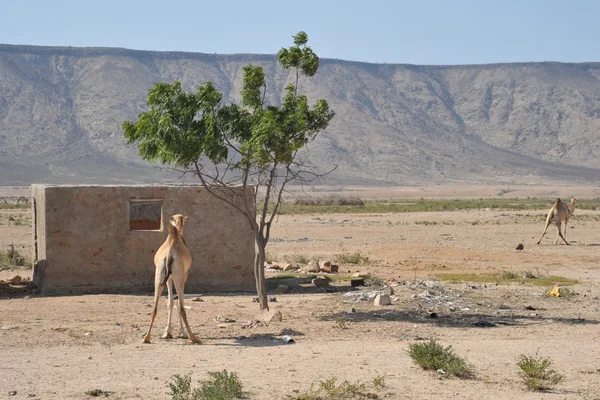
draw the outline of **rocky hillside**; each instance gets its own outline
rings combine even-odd
[[[538,183],[554,181],[600,182],[600,64],[531,63],[464,66],[427,66],[372,64],[323,59],[318,75],[302,84],[311,99],[326,98],[337,115],[329,126],[302,155],[322,172],[338,164],[337,170],[324,183],[348,184],[498,183]],[[44,47],[0,45],[0,185],[17,185],[35,182],[64,183],[123,183],[160,181],[166,179],[166,174],[139,160],[136,148],[125,144],[120,126],[123,120],[133,120],[144,108],[146,94],[155,82],[180,80],[189,91],[207,80],[224,92],[227,101],[239,101],[243,66],[251,62],[265,67],[270,102],[277,103],[289,76],[277,66],[272,55],[212,55],[191,53],[134,51],[122,49]]]

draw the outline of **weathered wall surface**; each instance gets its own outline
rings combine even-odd
[[[250,226],[240,213],[211,196],[205,189],[197,186],[64,186],[32,185],[32,194],[35,209],[34,240],[34,280],[45,294],[59,294],[97,292],[140,292],[153,290],[154,271],[153,256],[167,237],[168,216],[179,213],[190,216],[184,231],[194,261],[186,285],[186,293],[202,291],[246,291],[255,289],[253,274],[254,237]],[[159,209],[157,230],[131,230],[136,229],[152,229],[152,222],[138,220],[145,214],[129,209],[150,202],[149,213],[156,211],[155,201],[163,201]]]

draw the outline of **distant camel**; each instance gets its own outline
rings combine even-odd
[[[555,242],[554,243],[556,246],[559,236],[562,238],[566,245],[571,245],[566,241],[567,228],[567,224],[574,212],[577,201],[577,198],[572,198],[570,205],[568,205],[559,198],[557,198],[554,204],[549,211],[547,217],[544,232],[537,243],[539,245],[553,219],[558,230]],[[561,231],[561,225],[564,221],[564,237]]]
[[[29,199],[28,198],[24,196],[20,196],[17,200],[17,203],[15,204],[19,205],[21,203],[27,204],[29,203]]]
[[[172,323],[173,297],[172,287],[174,282],[178,298],[179,322],[179,333],[180,337],[186,337],[183,328],[182,320],[184,323],[191,341],[195,343],[200,343],[200,340],[194,336],[187,320],[186,312],[184,306],[184,289],[190,267],[192,262],[192,258],[183,236],[184,224],[189,217],[177,214],[170,217],[169,233],[166,240],[156,253],[154,261],[156,267],[155,276],[155,282],[154,305],[150,325],[143,341],[145,343],[151,343],[151,331],[157,312],[158,303],[165,284],[167,285],[168,293],[168,319],[166,328],[162,338],[172,338]]]

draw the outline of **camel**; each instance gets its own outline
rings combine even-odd
[[[183,328],[182,320],[187,330],[189,339],[194,343],[200,343],[200,340],[194,336],[189,325],[184,307],[184,289],[190,267],[192,262],[192,258],[183,235],[184,228],[184,224],[188,217],[180,214],[170,216],[169,234],[166,240],[155,254],[154,261],[156,267],[155,274],[155,282],[154,305],[150,325],[143,341],[145,343],[151,343],[151,331],[157,312],[158,303],[165,284],[167,285],[168,293],[168,318],[165,332],[162,336],[163,339],[173,338],[172,324],[173,296],[172,287],[174,283],[178,298],[179,322],[179,337],[186,337]]]
[[[558,197],[549,211],[547,217],[544,232],[537,243],[539,245],[553,219],[558,230],[556,239],[554,243],[556,245],[560,236],[567,246],[571,244],[566,241],[567,228],[567,224],[574,212],[577,199],[573,197],[569,206]],[[561,230],[561,225],[564,221],[564,236]]]

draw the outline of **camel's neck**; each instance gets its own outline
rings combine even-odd
[[[572,202],[569,207],[569,215],[571,216],[573,215],[575,210],[576,204]]]

